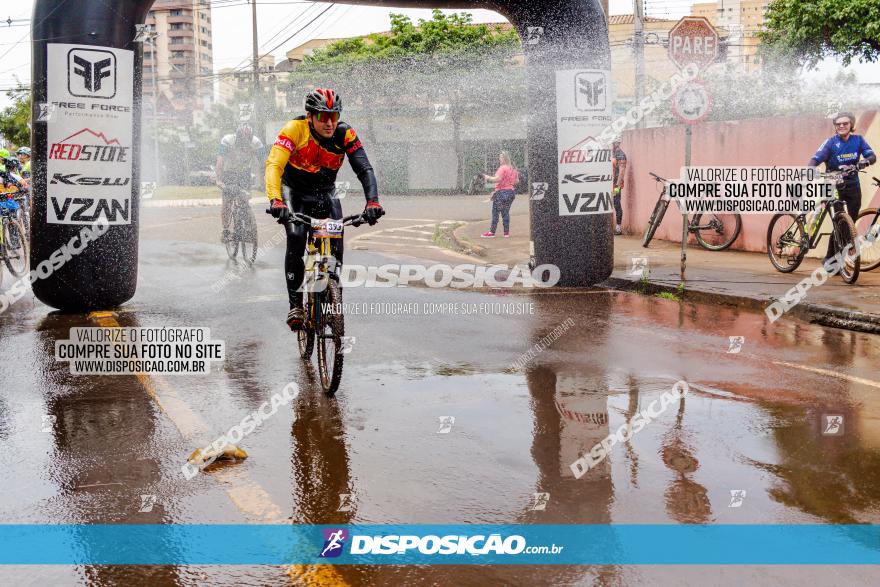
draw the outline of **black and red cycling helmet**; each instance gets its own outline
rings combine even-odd
[[[312,113],[321,112],[331,112],[342,113],[342,103],[341,98],[337,92],[328,88],[317,88],[308,93],[305,100],[305,110]]]

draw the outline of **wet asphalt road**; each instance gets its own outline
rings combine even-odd
[[[95,317],[56,314],[26,298],[0,316],[0,463],[4,476],[0,513],[1,523],[540,523],[880,523],[880,346],[877,337],[782,320],[769,326],[763,314],[607,291],[474,292],[420,287],[344,290],[347,304],[507,304],[530,313],[475,314],[382,312],[346,315],[346,334],[356,337],[336,399],[324,398],[313,370],[298,360],[294,338],[285,325],[281,245],[267,251],[252,270],[237,271],[217,242],[218,208],[146,210],[143,214],[139,293],[112,318],[121,326],[210,327],[212,338],[225,340],[227,359],[208,376],[72,376],[54,357],[54,344],[76,326],[97,326]],[[363,585],[704,585],[777,585],[808,582],[812,585],[877,584],[880,574],[875,567],[640,566],[570,567],[40,567],[0,568],[0,583],[20,585],[222,585],[340,584]],[[207,443],[293,380],[301,395],[240,443],[251,455],[244,462],[212,468],[187,482],[179,471],[190,451]],[[569,464],[682,378],[691,384],[691,394],[580,479],[574,479]],[[455,263],[457,259],[414,239],[404,250],[363,239],[345,253],[347,263],[375,265],[409,256]],[[403,199],[385,229],[482,215],[451,202],[430,207]],[[571,317],[574,325],[522,369],[510,368],[532,345]],[[846,428],[839,437],[822,434],[823,415],[842,414]],[[279,229],[257,209],[262,242],[270,242]],[[550,493],[545,510],[533,510],[533,493]],[[443,415],[456,418],[449,434],[437,434]],[[730,507],[732,489],[747,491],[741,507]],[[730,336],[746,337],[740,353],[729,353]],[[142,512],[142,495],[156,496],[151,512]],[[341,493],[352,495],[350,511],[339,511]],[[176,397],[181,403],[163,412],[156,405]],[[219,293],[211,286],[226,279]]]

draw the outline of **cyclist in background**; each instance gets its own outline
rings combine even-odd
[[[342,110],[341,97],[332,89],[317,88],[306,96],[305,105],[306,114],[289,121],[281,131],[268,156],[265,173],[266,189],[272,215],[287,227],[287,247],[285,259],[285,272],[290,308],[286,323],[294,331],[302,328],[304,317],[300,287],[304,278],[304,255],[308,230],[300,225],[287,221],[291,210],[313,217],[339,219],[343,217],[339,199],[335,197],[335,180],[346,156],[364,191],[366,202],[364,217],[371,226],[385,213],[379,202],[376,178],[363,146],[354,129],[346,123],[339,120]],[[332,250],[338,264],[342,263],[342,239],[333,239]],[[282,185],[289,200],[290,209],[282,194]]]
[[[18,191],[22,187],[17,177],[13,172],[11,168],[11,161],[15,161],[8,150],[4,148],[0,148],[0,213],[14,213],[19,209],[19,205],[12,197],[7,195]]]
[[[17,157],[21,165],[21,169],[22,177],[27,178],[31,178],[31,151],[29,147],[20,147],[16,152]]]
[[[809,167],[815,167],[825,162],[826,171],[836,171],[845,166],[857,166],[859,170],[877,162],[877,157],[875,153],[861,135],[854,134],[856,119],[851,112],[840,112],[832,119],[836,134],[823,142],[809,162]],[[861,208],[861,191],[858,173],[851,173],[845,176],[843,185],[837,187],[839,198],[845,202],[849,216],[855,221]],[[828,248],[824,262],[830,259],[837,253],[833,237],[829,239]],[[863,156],[865,161],[859,161]]]
[[[230,203],[233,198],[242,196],[242,192],[250,193],[252,182],[252,173],[255,168],[255,164],[262,161],[264,157],[264,151],[263,144],[254,136],[252,127],[246,123],[241,123],[234,134],[229,134],[222,137],[215,167],[217,184],[221,191],[222,202],[221,219],[223,229],[220,242],[226,243],[230,236]]]

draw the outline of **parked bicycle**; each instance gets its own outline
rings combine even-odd
[[[224,226],[224,229],[229,229],[229,236],[224,242],[229,258],[235,260],[239,250],[243,260],[249,264],[255,262],[258,246],[258,232],[255,217],[249,203],[250,194],[248,190],[241,190],[239,194],[230,200],[230,211],[229,216],[232,227]]]
[[[739,236],[742,225],[741,216],[737,214],[699,213],[692,218],[688,217],[688,232],[694,234],[697,241],[703,248],[712,251],[719,251],[727,249]],[[662,221],[671,200],[667,193],[667,180],[653,173],[649,172],[658,184],[662,183],[663,187],[660,196],[648,221],[648,225],[642,243],[643,247],[648,247]]]
[[[832,227],[831,238],[835,239],[836,251],[843,252],[849,244],[850,251],[840,269],[840,275],[845,283],[851,284],[856,282],[860,269],[860,262],[855,224],[846,211],[846,204],[835,194],[834,199],[821,201],[819,214],[813,214],[808,223],[807,214],[775,214],[771,220],[767,232],[767,251],[771,262],[778,271],[788,273],[797,269],[809,250],[816,248],[822,236],[830,235],[819,231],[826,217],[831,209]],[[836,171],[817,174],[821,177],[840,185],[846,176],[855,171],[852,167],[845,167]]]
[[[319,375],[324,393],[332,396],[337,391],[341,378],[345,351],[345,329],[338,269],[330,247],[332,239],[343,238],[345,226],[359,226],[367,222],[361,214],[349,216],[340,220],[326,219],[316,219],[301,213],[292,213],[288,221],[305,226],[309,229],[304,279],[307,298],[303,328],[297,331],[299,351],[302,359],[310,360],[317,339],[317,358]]]
[[[880,266],[880,221],[880,208],[867,208],[860,211],[855,223],[857,234],[869,237],[872,242],[871,246],[863,246],[860,250],[860,271],[870,271]],[[880,189],[880,178],[872,177],[874,186]]]

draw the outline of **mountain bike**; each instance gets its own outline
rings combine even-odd
[[[250,265],[255,261],[258,247],[258,233],[255,218],[249,204],[250,194],[248,190],[243,189],[230,199],[229,219],[232,226],[229,230],[229,236],[224,242],[229,259],[235,260],[240,249],[242,259]],[[223,229],[229,229],[225,225]]]
[[[860,267],[861,271],[870,271],[880,266],[880,241],[880,221],[880,208],[867,208],[860,211],[855,223],[856,229],[859,235],[867,236],[873,243],[869,246],[863,246],[860,250]],[[880,188],[880,178],[872,177],[873,183],[876,187]]]
[[[27,235],[30,233],[30,209],[29,202],[30,182],[29,180],[9,171],[0,173],[0,182],[2,182],[2,187],[0,197],[12,198],[20,205],[18,217],[25,229]]]
[[[688,232],[694,234],[697,241],[703,248],[712,251],[719,251],[727,249],[739,236],[742,225],[740,214],[699,213],[688,219]],[[642,247],[648,247],[662,221],[671,200],[667,193],[667,180],[653,173],[649,172],[658,184],[662,183],[663,187],[659,198],[649,219],[647,228],[643,238]]]
[[[19,205],[18,217],[25,231],[25,235],[30,235],[30,204],[29,191],[23,190],[13,194],[13,198]]]
[[[21,278],[28,272],[28,239],[27,234],[21,222],[17,217],[17,213],[5,209],[0,211],[0,257],[13,275]]]
[[[352,215],[339,220],[327,219],[316,219],[301,213],[291,213],[288,222],[302,225],[309,229],[303,286],[307,291],[307,302],[305,306],[305,319],[302,329],[297,331],[299,352],[302,360],[310,360],[317,340],[317,364],[322,387],[326,394],[332,396],[337,390],[341,379],[344,355],[348,350],[345,335],[344,318],[337,263],[331,249],[331,239],[343,238],[344,226],[356,226],[367,223],[362,214]]]
[[[846,211],[846,204],[835,194],[834,199],[821,201],[821,211],[807,223],[807,214],[775,214],[771,220],[767,232],[767,251],[771,262],[778,271],[788,273],[797,269],[809,250],[816,248],[821,237],[830,234],[820,232],[821,227],[830,209],[832,217],[832,232],[829,236],[835,240],[836,251],[841,252],[849,245],[852,251],[841,265],[840,275],[845,283],[851,284],[856,282],[860,269],[860,262],[855,224]],[[852,169],[846,168],[836,171],[816,174],[820,177],[833,181],[839,186]]]

